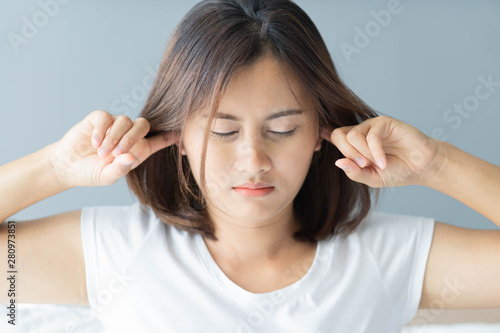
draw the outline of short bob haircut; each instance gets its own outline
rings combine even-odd
[[[331,130],[343,126],[356,125],[369,118],[376,117],[377,113],[356,96],[340,79],[321,35],[309,16],[291,0],[206,0],[197,4],[188,12],[177,26],[171,37],[146,103],[139,116],[147,119],[152,127],[146,138],[163,132],[179,134],[182,143],[183,128],[189,116],[204,109],[211,108],[208,125],[215,119],[220,99],[231,77],[239,70],[247,68],[265,56],[272,56],[279,64],[284,73],[292,73],[301,84],[309,98],[321,127]],[[314,153],[310,168],[302,186],[293,202],[293,209],[302,227],[292,236],[298,241],[315,242],[331,235],[349,235],[369,213],[373,198],[378,199],[378,190],[353,181],[334,165],[335,161],[343,156],[337,148],[323,139],[321,149]],[[209,239],[216,240],[214,224],[207,213],[205,168],[206,152],[209,126],[206,128],[200,171],[201,190],[193,177],[187,159],[175,144],[155,153],[126,176],[128,185],[142,204],[150,207],[162,222],[190,232],[198,233]]]

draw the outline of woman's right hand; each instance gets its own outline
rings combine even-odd
[[[58,177],[66,184],[71,187],[76,186],[98,186],[114,184],[118,180],[140,164],[155,152],[178,142],[179,134],[167,133],[162,133],[151,137],[145,138],[150,129],[150,123],[144,118],[140,117],[133,121],[129,118],[122,115],[118,116],[112,115],[105,111],[98,110],[91,113],[67,132],[62,139],[55,143],[49,155],[50,162]]]

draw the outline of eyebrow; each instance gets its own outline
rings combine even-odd
[[[291,116],[296,115],[303,114],[303,110],[299,109],[289,109],[280,111],[277,112],[272,114],[265,119],[266,121],[286,116]],[[216,119],[223,119],[235,121],[240,121],[240,119],[232,115],[226,113],[220,112],[218,112],[217,116],[216,114]],[[207,118],[209,116],[205,115],[204,114],[203,118]]]

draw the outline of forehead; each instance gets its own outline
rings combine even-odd
[[[262,104],[264,105],[285,103],[292,104],[288,106],[298,107],[305,102],[307,97],[302,85],[296,77],[291,71],[281,68],[279,63],[271,57],[266,57],[255,63],[250,67],[240,69],[231,77],[225,90],[222,95],[221,104],[221,110],[226,104],[239,103],[243,103],[249,106]]]
[[[284,115],[296,115],[298,114],[308,116],[313,113],[308,96],[301,83],[294,74],[281,68],[278,62],[270,57],[266,57],[257,62],[250,67],[243,68],[232,75],[225,89],[222,93],[219,105],[217,118],[221,119],[240,120],[247,117],[255,117],[261,119],[270,120],[279,118]],[[208,116],[210,110],[208,109],[201,112],[204,117]]]

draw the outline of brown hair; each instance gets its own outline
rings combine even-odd
[[[297,78],[310,98],[320,126],[330,129],[357,124],[377,114],[350,90],[340,79],[321,35],[308,15],[291,0],[207,0],[199,3],[190,10],[177,26],[170,40],[148,98],[140,116],[150,121],[151,129],[146,138],[161,132],[176,132],[182,138],[184,125],[190,115],[209,106],[211,110],[208,124],[214,119],[222,93],[233,74],[254,64],[265,55],[270,55]],[[313,242],[335,234],[347,235],[353,231],[369,212],[371,205],[371,192],[379,193],[366,185],[352,181],[334,165],[335,160],[344,157],[337,148],[323,139],[321,149],[314,154],[309,171],[293,203],[294,212],[300,220],[301,229],[293,235],[296,240]],[[163,222],[191,232],[196,232],[216,241],[214,225],[208,216],[204,196],[206,185],[204,170],[209,125],[206,132],[200,170],[201,190],[197,184],[192,174],[186,157],[181,154],[176,144],[155,153],[127,175],[127,183],[143,205],[149,206]]]

